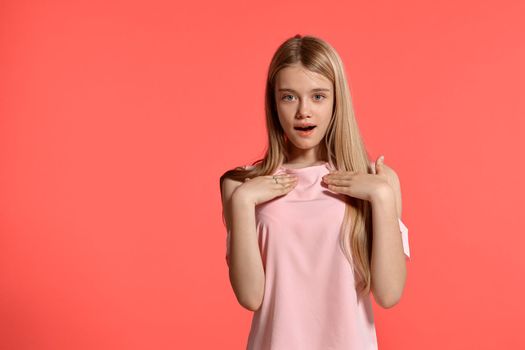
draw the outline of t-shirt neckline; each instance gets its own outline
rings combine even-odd
[[[297,172],[302,172],[316,169],[322,167],[328,167],[329,162],[327,161],[326,161],[321,164],[308,166],[300,168],[288,168],[282,166],[282,165],[278,168],[280,169],[288,171]]]

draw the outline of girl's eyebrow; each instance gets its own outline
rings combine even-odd
[[[315,92],[324,91],[329,92],[332,90],[325,88],[315,88],[311,90],[311,92]],[[296,93],[296,91],[292,89],[288,88],[279,88],[278,91],[287,91]]]

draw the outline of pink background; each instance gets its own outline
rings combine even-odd
[[[358,121],[372,158],[384,153],[386,164],[397,170],[403,190],[403,221],[409,229],[411,257],[403,300],[388,311],[374,305],[380,349],[469,349],[524,348],[524,296],[523,180],[524,118],[525,6],[523,1],[345,1],[227,2],[105,1],[2,1],[0,9],[0,349],[243,349],[252,313],[238,305],[230,285],[224,256],[226,231],[222,223],[218,177],[228,169],[261,158],[266,142],[263,108],[265,74],[273,52],[282,41],[297,33],[317,35],[331,43],[341,54],[348,75]]]

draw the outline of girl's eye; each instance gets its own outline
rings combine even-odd
[[[313,96],[316,97],[321,97],[319,98],[315,98],[315,100],[319,101],[327,97],[321,94],[317,94],[315,95]],[[292,101],[291,100],[287,98],[290,97],[294,97],[291,95],[284,95],[282,98],[282,100],[288,101]]]

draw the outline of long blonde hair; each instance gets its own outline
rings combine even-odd
[[[363,142],[354,114],[352,101],[342,61],[334,48],[322,39],[308,35],[302,36],[298,34],[282,43],[275,52],[268,69],[265,99],[266,124],[268,133],[268,147],[263,158],[256,161],[248,168],[239,167],[227,171],[220,177],[220,186],[226,177],[239,181],[249,178],[272,174],[288,159],[287,146],[287,139],[278,117],[275,98],[275,81],[277,73],[283,68],[300,62],[308,70],[321,74],[332,82],[335,94],[333,114],[325,135],[321,143],[322,151],[331,167],[339,170],[372,173],[367,150]],[[340,247],[353,269],[357,293],[361,296],[368,294],[371,288],[371,277],[370,268],[372,245],[372,230],[371,207],[368,201],[348,196],[340,237]]]

